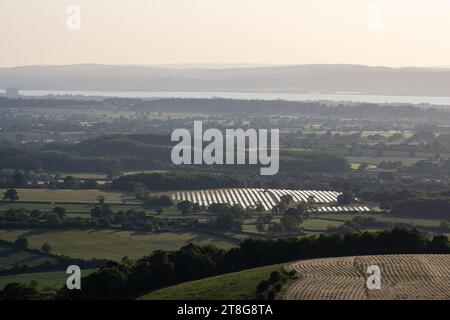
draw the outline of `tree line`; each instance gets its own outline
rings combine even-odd
[[[227,250],[219,249],[213,246],[199,246],[190,244],[176,251],[163,251],[159,250],[134,262],[128,261],[120,263],[110,262],[95,272],[82,279],[83,289],[71,291],[65,288],[60,289],[55,299],[131,299],[149,291],[183,282],[207,277],[261,266],[281,263],[301,259],[361,255],[386,254],[393,254],[450,253],[449,241],[447,237],[439,235],[429,239],[426,234],[422,233],[415,229],[396,228],[388,231],[323,235],[300,238],[286,238],[274,240],[245,240],[238,247]]]

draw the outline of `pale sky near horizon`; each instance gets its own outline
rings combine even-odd
[[[87,63],[122,64],[232,63],[279,64],[345,63],[399,67],[406,66],[450,66],[450,0],[223,0],[132,0],[128,1],[108,0],[0,0],[0,67],[39,64],[64,64]],[[79,5],[81,12],[81,30],[69,30],[67,26],[67,7],[74,4]]]

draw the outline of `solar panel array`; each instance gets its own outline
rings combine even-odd
[[[320,213],[358,213],[369,212],[372,210],[366,206],[362,206],[356,207],[358,206],[353,207],[343,206],[329,206],[325,207],[326,206],[317,208],[317,212]]]
[[[186,200],[207,207],[214,203],[226,203],[232,205],[238,204],[244,208],[255,207],[260,203],[267,212],[279,203],[282,195],[291,195],[295,202],[305,202],[312,200],[319,204],[335,204],[340,193],[333,191],[297,190],[275,189],[241,188],[233,188],[231,189],[213,189],[207,190],[185,191],[176,192],[172,195],[172,199],[176,201],[182,201]],[[333,206],[329,207],[322,207],[318,208],[318,212],[365,212],[371,210],[366,207],[342,207]]]

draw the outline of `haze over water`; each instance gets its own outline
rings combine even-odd
[[[129,98],[218,98],[248,100],[275,100],[298,101],[322,101],[345,102],[383,103],[404,104],[426,104],[440,106],[450,106],[450,97],[424,96],[395,96],[381,95],[347,94],[302,94],[280,93],[259,93],[237,92],[155,92],[133,91],[73,91],[69,90],[65,91],[61,90],[23,90],[19,93],[24,96],[43,96],[52,95],[59,96],[63,95],[108,97]]]

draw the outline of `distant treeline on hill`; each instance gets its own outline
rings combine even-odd
[[[172,164],[170,156],[172,147],[174,143],[170,141],[169,137],[149,134],[127,135],[121,134],[117,135],[109,135],[83,141],[75,145],[69,145],[53,144],[45,146],[38,150],[32,150],[0,144],[0,169],[13,169],[76,172],[116,172],[128,170],[182,169],[197,170],[211,170],[227,172],[259,172],[260,165],[217,165],[213,166],[201,165],[176,166]],[[350,169],[348,163],[344,158],[324,153],[285,151],[281,149],[280,160],[280,173],[319,172],[344,172]]]
[[[369,118],[386,119],[422,119],[424,118],[441,120],[444,119],[450,119],[450,113],[444,110],[420,108],[412,105],[402,105],[398,106],[394,105],[367,103],[363,103],[348,105],[343,104],[335,106],[330,106],[330,103],[310,102],[300,102],[280,100],[267,101],[263,100],[248,100],[226,99],[219,98],[213,99],[176,98],[157,99],[153,100],[112,98],[103,101],[122,107],[128,107],[132,106],[133,110],[159,112],[176,112],[232,114],[253,114],[257,111],[259,115],[279,114],[308,116],[315,117],[332,117],[338,119],[365,119]]]
[[[91,100],[62,99],[48,98],[12,98],[0,97],[0,108],[31,108],[35,107],[38,108],[49,107],[56,108],[61,107],[65,108],[69,106],[91,106],[99,104],[99,102]]]
[[[438,192],[428,192],[413,190],[405,190],[393,191],[383,190],[385,191],[373,192],[365,191],[360,194],[361,198],[370,201],[380,202],[380,206],[382,209],[389,210],[390,215],[406,217],[434,218],[450,220],[450,190]]]
[[[227,175],[201,173],[179,172],[161,173],[156,172],[152,173],[129,175],[122,176],[112,182],[111,188],[119,190],[133,191],[136,183],[141,183],[150,190],[185,190],[198,189],[221,188],[245,187],[249,185],[249,180],[243,177]]]
[[[0,108],[31,108],[36,107],[66,108],[72,106],[82,106],[91,107],[95,106],[128,108],[133,111],[152,112],[166,112],[220,114],[240,114],[253,115],[256,111],[260,115],[280,114],[319,117],[331,117],[339,119],[398,119],[421,119],[450,120],[450,112],[443,110],[431,108],[426,109],[417,107],[413,105],[393,105],[369,103],[363,103],[348,105],[343,104],[332,106],[328,103],[314,102],[301,102],[278,100],[267,101],[263,100],[245,100],[216,98],[212,99],[178,98],[150,99],[128,98],[107,98],[102,101],[76,99],[50,98],[27,98],[11,99],[0,96]]]
[[[57,299],[125,299],[134,298],[142,294],[155,289],[183,282],[260,266],[269,265],[303,259],[361,255],[394,254],[450,253],[449,241],[446,236],[436,236],[429,240],[426,235],[414,229],[395,229],[388,231],[356,233],[324,235],[301,238],[292,238],[273,240],[244,240],[239,247],[227,251],[210,245],[202,247],[192,244],[175,251],[155,251],[150,255],[134,262],[114,263],[109,263],[97,271],[82,279],[83,290],[68,291],[65,287],[58,292]]]
[[[397,216],[414,217],[431,218],[450,219],[450,197],[438,196],[432,197],[427,197],[403,200],[395,203],[392,206],[391,214]]]

